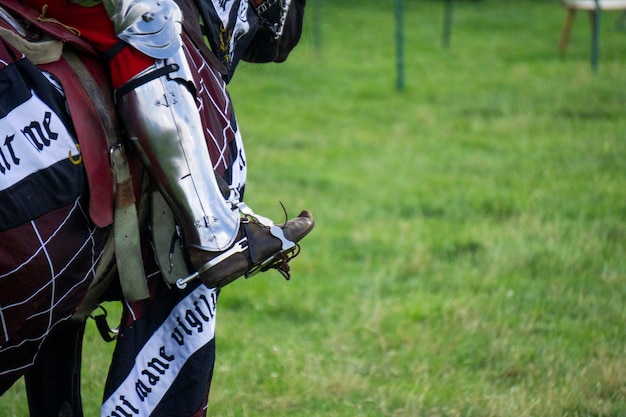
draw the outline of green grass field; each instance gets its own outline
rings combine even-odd
[[[233,283],[222,292],[218,308],[217,359],[209,407],[210,416],[577,417],[625,417],[626,413],[626,32],[614,26],[620,13],[603,13],[599,69],[591,72],[589,23],[585,13],[577,16],[567,55],[559,55],[557,45],[565,13],[556,1],[456,1],[450,49],[442,48],[443,1],[405,1],[405,90],[396,91],[394,1],[340,0],[322,1],[320,26],[314,31],[315,1],[309,0],[308,24],[301,43],[286,63],[279,65],[241,65],[230,87],[244,137],[249,164],[248,204],[260,213],[280,220],[283,202],[292,217],[302,208],[310,208],[318,219],[315,231],[303,241],[301,255],[292,262],[293,281],[284,282],[276,272]],[[84,393],[88,416],[96,415],[112,346],[98,340],[91,322],[85,350]],[[26,415],[23,388],[19,384],[0,400],[0,416]]]

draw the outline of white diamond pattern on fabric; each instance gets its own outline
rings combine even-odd
[[[75,297],[78,290],[88,284],[95,277],[95,267],[103,252],[94,250],[94,238],[97,228],[92,225],[86,233],[83,240],[74,253],[69,256],[66,264],[54,266],[50,252],[54,249],[58,250],[58,242],[51,243],[63,229],[71,218],[77,216],[85,219],[85,223],[89,223],[88,213],[78,197],[63,220],[59,223],[54,232],[43,238],[36,221],[28,222],[33,232],[39,239],[39,245],[34,247],[32,253],[21,263],[8,271],[0,271],[0,287],[7,288],[19,285],[20,280],[24,279],[22,271],[36,258],[44,257],[47,261],[48,269],[39,268],[41,275],[37,280],[44,283],[35,292],[25,292],[21,298],[0,304],[0,340],[9,341],[12,332],[7,327],[7,320],[23,307],[33,302],[35,298],[47,300],[47,307],[39,310],[26,317],[20,318],[26,323],[36,320],[39,331],[16,343],[8,343],[0,346],[0,355],[6,355],[24,348],[28,344],[35,344],[38,351],[46,336],[51,332],[53,327],[61,321],[69,318],[70,314],[60,314],[59,309],[67,300],[71,296]],[[77,262],[84,262],[84,259],[78,259],[79,255],[83,255],[89,253],[91,264],[78,279],[58,285],[58,280],[65,276],[68,268],[75,267]],[[5,362],[0,369],[0,376],[27,368],[35,362],[35,356],[23,362],[16,362],[7,367]]]

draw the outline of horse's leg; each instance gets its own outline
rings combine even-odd
[[[37,357],[34,365],[25,375],[25,382],[29,408],[31,417],[83,417],[80,387],[80,374],[82,343],[85,326],[85,321],[69,319],[56,326],[46,339]]]

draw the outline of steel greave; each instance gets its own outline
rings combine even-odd
[[[224,199],[218,187],[205,140],[202,126],[194,98],[185,85],[165,75],[141,85],[121,98],[120,109],[128,138],[152,176],[172,209],[182,227],[184,244],[209,251],[223,251],[233,244],[239,230],[240,220],[239,211]]]

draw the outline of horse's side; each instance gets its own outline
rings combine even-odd
[[[112,232],[108,211],[95,213],[101,208],[93,201],[107,201],[108,189],[103,194],[94,174],[88,175],[84,165],[89,138],[81,137],[80,120],[71,120],[67,106],[75,118],[78,110],[69,90],[78,88],[84,96],[90,96],[63,57],[57,62],[40,66],[47,76],[37,81],[54,79],[59,85],[49,84],[51,96],[62,87],[68,95],[55,97],[51,120],[62,122],[74,142],[65,145],[72,148],[80,143],[81,152],[71,148],[62,164],[61,177],[56,171],[51,187],[45,184],[53,168],[46,166],[22,193],[16,193],[14,185],[0,190],[1,208],[14,207],[13,211],[3,208],[0,226],[0,396],[20,377],[25,376],[31,416],[83,415],[80,397],[80,363],[83,331],[87,315],[100,300],[124,300],[108,245]],[[150,299],[125,304],[119,337],[106,385],[102,415],[151,415],[177,409],[181,415],[201,415],[205,412],[214,361],[215,312],[218,292],[196,283],[183,290],[172,290],[162,277],[153,249],[150,216],[140,216],[143,262],[150,293]],[[198,106],[215,172],[231,186],[243,192],[246,164],[241,139],[220,66],[202,45],[191,39],[201,39],[196,29],[185,34],[184,48],[197,76]],[[16,69],[15,63],[28,61],[0,39],[0,75],[7,75],[5,82],[0,77],[0,127],[6,132],[12,109],[6,105],[6,86],[16,82],[6,74]],[[5,175],[24,161],[11,145],[17,137],[10,132],[0,144],[0,175]],[[58,133],[57,126],[44,117],[17,123],[18,126],[43,126],[40,154],[57,145],[56,139],[46,135]],[[149,213],[151,189],[141,170],[134,170],[134,181],[137,205],[141,213]],[[263,56],[281,62],[295,43],[286,39]],[[102,85],[102,69],[95,58],[82,55],[81,59],[97,82]],[[76,314],[87,295],[90,303]],[[88,293],[99,282],[95,298]],[[11,127],[19,134],[29,129]],[[140,166],[129,154],[131,166]],[[94,153],[107,155],[106,147]],[[112,281],[99,281],[103,276],[112,277]],[[243,59],[255,60],[249,52]],[[39,199],[52,203],[41,206]],[[25,206],[29,214],[19,214]],[[295,22],[301,26],[301,14]],[[114,115],[115,109],[104,110]],[[31,212],[31,206],[41,207]]]

